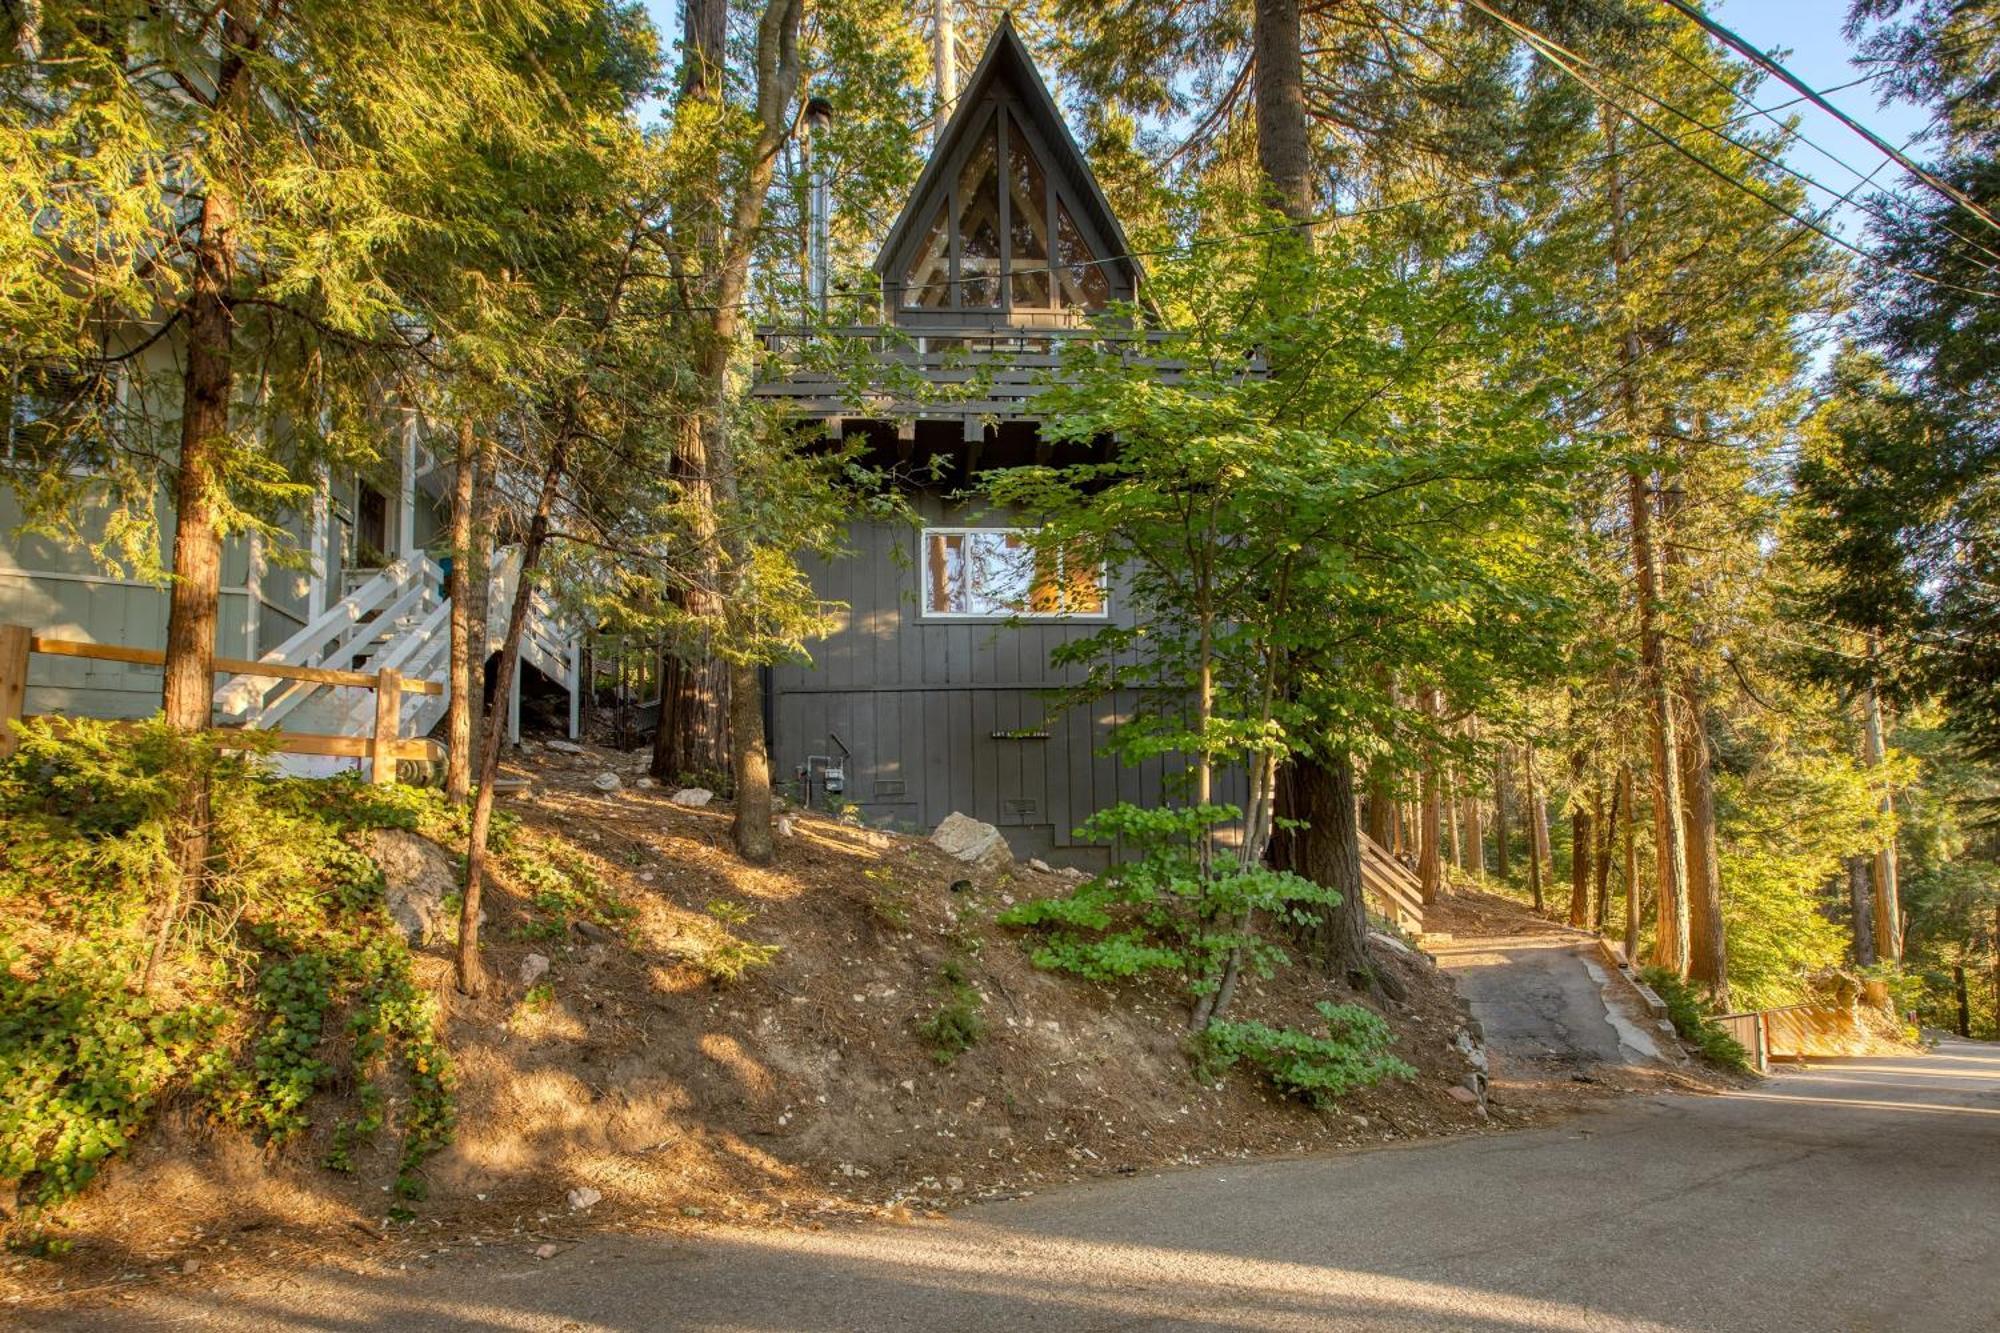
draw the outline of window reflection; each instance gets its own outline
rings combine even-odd
[[[959,273],[961,307],[971,309],[994,308],[1000,304],[999,279],[1002,255],[999,222],[1000,189],[996,118],[987,126],[961,172],[958,189],[958,223],[961,241]]]
[[[1103,569],[1081,552],[1035,542],[1031,533],[1020,529],[985,529],[981,530],[928,530],[925,534],[925,607],[930,614],[949,616],[1046,616],[1101,615],[1105,608]]]
[[[1110,300],[1109,282],[1102,263],[1094,262],[1099,258],[1092,251],[1065,205],[1058,204],[1056,248],[1063,306],[1091,311],[1102,309]]]
[[[949,277],[949,237],[948,220],[942,206],[937,209],[931,226],[906,276],[902,300],[905,305],[936,309],[951,306],[951,295]]]
[[[1046,184],[1041,165],[1028,145],[1019,124],[1010,121],[1008,164],[1009,202],[1009,270],[1012,304],[1017,307],[1046,308],[1050,305],[1051,282],[1048,267],[1048,204]]]

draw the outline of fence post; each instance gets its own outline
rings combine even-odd
[[[0,759],[10,756],[17,747],[17,739],[11,724],[23,717],[32,634],[28,627],[14,624],[0,624]]]
[[[378,671],[376,678],[375,719],[370,753],[371,761],[370,782],[379,785],[392,783],[396,780],[397,766],[396,757],[401,706],[401,672],[394,667],[384,667]]]

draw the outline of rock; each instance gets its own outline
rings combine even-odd
[[[572,1211],[585,1211],[595,1206],[602,1198],[601,1192],[588,1186],[578,1186],[567,1191],[566,1200]]]
[[[696,787],[678,789],[669,798],[671,802],[677,805],[692,808],[704,807],[712,801],[714,793],[710,790]]]
[[[961,1191],[964,1187],[964,1182],[961,1177],[953,1175],[949,1175],[945,1177],[945,1184],[947,1189],[954,1192]]]
[[[954,812],[939,823],[930,838],[933,845],[962,861],[991,872],[1008,868],[1012,863],[1012,856],[1003,836],[995,826],[975,819],[960,812]]]
[[[572,923],[572,929],[581,938],[590,943],[609,943],[616,938],[613,932],[592,921],[580,919]]]
[[[1039,858],[1030,858],[1026,864],[1028,869],[1042,874],[1053,873],[1053,869],[1050,864]]]
[[[1464,1104],[1477,1104],[1479,1100],[1477,1094],[1467,1087],[1460,1085],[1451,1085],[1446,1091],[1454,1100]]]
[[[1370,931],[1367,938],[1372,942],[1387,948],[1396,953],[1409,957],[1413,951],[1401,941],[1392,936],[1382,932]]]
[[[551,965],[550,959],[538,953],[530,953],[522,961],[519,972],[520,983],[525,988],[531,988],[547,974]]]
[[[775,822],[776,831],[778,836],[788,838],[794,836],[794,827],[792,819],[789,815],[779,815]]]
[[[649,776],[638,776],[634,784],[637,789],[651,789],[657,786],[656,780]]]
[[[606,771],[601,773],[594,778],[592,784],[597,790],[608,792],[617,791],[622,787],[622,781],[616,773]]]
[[[586,752],[584,747],[577,743],[561,739],[554,739],[546,742],[546,748],[552,751],[575,755],[580,755]]]
[[[540,1260],[546,1260],[554,1257],[559,1251],[559,1247],[552,1243],[546,1243],[537,1247],[534,1252],[534,1257]]]
[[[194,1258],[188,1258],[180,1266],[179,1271],[184,1275],[193,1275],[201,1268],[201,1260]]]
[[[369,854],[384,875],[388,910],[413,946],[425,945],[442,936],[444,924],[443,900],[458,890],[457,872],[451,858],[436,844],[410,831],[380,828],[372,833]]]

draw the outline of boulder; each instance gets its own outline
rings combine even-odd
[[[443,901],[459,888],[456,866],[451,857],[436,844],[410,831],[380,828],[372,832],[369,854],[384,876],[388,909],[412,946],[423,946],[442,937],[446,923]]]
[[[1004,837],[996,827],[954,811],[939,823],[931,836],[931,842],[940,849],[960,860],[990,872],[1005,869],[1012,865],[1012,856]]]
[[[519,972],[520,984],[525,988],[531,988],[547,974],[551,966],[551,959],[539,953],[530,953],[522,961]]]
[[[1043,874],[1052,873],[1052,868],[1050,864],[1039,858],[1030,858],[1026,864],[1028,869]]]
[[[673,803],[684,807],[701,808],[710,803],[714,794],[711,790],[695,787],[690,787],[677,790],[668,799]]]
[[[597,775],[592,782],[593,787],[600,791],[607,792],[613,792],[619,790],[623,784],[616,772],[604,771]]]
[[[546,742],[546,748],[552,751],[575,755],[585,754],[585,748],[577,743],[561,739],[554,739]]]
[[[585,1211],[595,1206],[603,1197],[600,1191],[587,1186],[579,1186],[567,1191],[566,1202],[572,1211]]]

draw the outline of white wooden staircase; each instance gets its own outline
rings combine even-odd
[[[450,599],[444,595],[445,575],[441,567],[419,552],[361,576],[344,596],[259,661],[372,673],[393,666],[406,678],[439,682],[443,693],[403,695],[398,733],[406,737],[424,737],[442,720],[449,704]],[[374,691],[243,673],[226,680],[214,693],[218,725],[362,736],[373,733]],[[537,594],[522,641],[522,659],[570,692],[570,734],[576,734],[578,662],[574,638],[558,627],[545,601]],[[482,661],[501,645],[521,562],[518,547],[500,551],[491,576],[488,639]],[[306,756],[282,756],[283,768],[303,774],[325,776],[355,761]],[[518,687],[508,703],[509,736],[518,740],[519,728]]]

